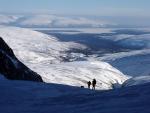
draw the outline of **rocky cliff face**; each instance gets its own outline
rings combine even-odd
[[[42,78],[40,77],[41,76],[31,70],[18,60],[14,54],[11,48],[6,44],[4,40],[0,37],[0,74],[4,75],[7,79],[16,80],[26,80],[35,81],[42,82]]]

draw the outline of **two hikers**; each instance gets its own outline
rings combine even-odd
[[[89,90],[91,85],[92,84],[92,89],[95,90],[96,83],[96,79],[93,79],[92,83],[89,81],[87,83]]]

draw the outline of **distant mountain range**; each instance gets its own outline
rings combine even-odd
[[[12,26],[27,27],[32,27],[37,28],[35,27],[42,28],[93,28],[110,26],[114,26],[117,25],[110,22],[99,19],[95,19],[87,17],[73,16],[61,16],[44,14],[38,15],[39,14],[35,15],[2,15],[1,13],[0,18],[0,25],[8,25]]]

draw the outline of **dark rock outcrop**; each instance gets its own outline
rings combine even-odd
[[[0,37],[0,74],[4,75],[7,79],[16,80],[24,80],[35,81],[42,82],[42,80],[41,76],[31,70],[27,67],[21,62],[18,60],[14,54],[12,49],[6,44],[4,40]]]

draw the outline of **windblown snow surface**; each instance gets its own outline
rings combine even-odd
[[[57,40],[57,38],[51,36],[27,29],[11,27],[7,27],[1,26],[0,31],[0,36],[4,38],[4,39],[13,50],[16,56],[24,63],[30,68],[42,76],[42,78],[45,82],[52,83],[63,84],[80,87],[81,86],[87,86],[87,81],[91,80],[94,78],[98,79],[97,80],[97,89],[110,89],[112,88],[112,84],[116,84],[118,86],[124,82],[128,77],[107,63],[99,61],[84,61],[68,62],[64,62],[64,58],[68,58],[68,51],[72,49],[80,49],[78,50],[86,49],[86,46],[77,43],[71,42],[61,42]],[[82,57],[83,57],[83,55],[78,53],[73,53],[76,54],[80,54],[77,56]]]
[[[150,100],[150,84],[148,84],[137,86],[128,87],[114,90],[99,92],[101,91],[93,91],[85,89],[74,87],[62,85],[54,84],[34,83],[34,82],[13,81],[5,80],[0,74],[0,107],[0,111],[3,113],[61,113],[114,113],[149,113],[150,111],[149,107],[150,103],[149,98]]]

